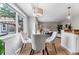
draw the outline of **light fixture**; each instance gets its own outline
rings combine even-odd
[[[33,3],[32,6],[33,12],[33,16],[38,17],[39,17],[43,15],[43,9],[39,7],[37,3]]]
[[[71,12],[70,14],[71,8],[72,7],[67,7],[68,11],[67,19],[69,20],[70,23],[71,16]]]

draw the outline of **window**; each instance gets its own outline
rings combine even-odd
[[[2,32],[6,32],[7,30],[7,24],[2,24]]]
[[[15,18],[16,12],[12,9],[14,8],[11,8],[8,4],[4,3],[0,3],[0,16],[3,17]]]
[[[15,21],[16,14],[15,10],[10,6],[6,3],[0,3],[0,23],[4,26],[0,26],[4,29],[0,30],[3,32],[3,30],[7,29],[6,30],[5,32],[16,32],[16,23],[15,25],[16,19]],[[7,25],[4,27],[5,23]]]
[[[23,31],[23,17],[20,15],[18,15],[18,29],[19,33],[21,31]]]
[[[15,33],[18,30],[18,32],[23,31],[23,15],[21,15],[20,13],[16,12],[16,10],[9,5],[9,4],[6,3],[0,3],[0,23],[3,24],[3,25],[6,24],[6,27],[4,29],[8,30],[6,32],[11,33],[12,32],[12,33]],[[18,19],[18,25],[16,25],[16,22],[17,21],[16,18]],[[18,29],[15,28],[18,26]],[[2,25],[1,27],[3,27]],[[6,28],[6,27],[8,27]],[[16,14],[17,13],[17,14]],[[1,32],[1,31],[0,31]]]

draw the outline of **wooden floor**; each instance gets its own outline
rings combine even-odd
[[[47,48],[49,55],[70,55],[69,51],[66,50],[66,49],[63,48],[63,47],[61,47],[60,43],[61,43],[61,41],[60,38],[56,38],[56,40],[55,40],[55,47],[54,47],[54,45],[48,43],[46,43],[47,46]],[[22,50],[20,53],[18,53],[19,55],[30,55],[30,52],[31,52],[31,48],[32,47],[30,43],[27,43],[26,46]],[[36,52],[34,55],[44,55],[42,54],[42,51]],[[56,48],[56,51],[55,51],[55,48]],[[44,54],[47,55],[47,53]],[[57,52],[57,53],[56,52]],[[72,54],[71,54],[72,55]],[[74,55],[75,55],[75,54]]]

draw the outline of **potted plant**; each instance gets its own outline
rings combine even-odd
[[[72,28],[71,23],[68,28],[70,31]]]
[[[0,55],[4,55],[5,53],[5,48],[4,43],[1,37],[0,38]]]
[[[61,30],[63,25],[57,25],[58,34],[59,33],[61,33]]]
[[[65,28],[68,28],[68,24],[65,24]]]

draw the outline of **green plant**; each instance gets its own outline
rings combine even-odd
[[[2,41],[0,36],[0,55],[3,55],[5,53],[5,49],[3,39]]]
[[[62,27],[64,25],[57,25],[58,34],[59,33],[61,33]]]

